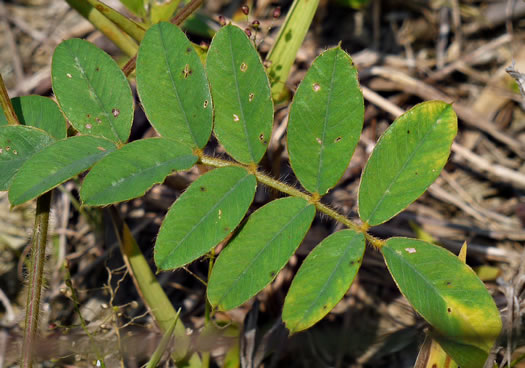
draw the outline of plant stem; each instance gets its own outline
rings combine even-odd
[[[32,367],[33,359],[33,348],[37,334],[40,308],[40,300],[43,281],[43,276],[47,238],[49,216],[51,197],[51,190],[38,198],[36,212],[34,229],[31,247],[31,259],[29,271],[29,280],[26,306],[24,336],[22,346],[22,368],[28,368]]]
[[[246,165],[201,154],[200,155],[200,162],[208,166],[221,167],[234,166],[241,167],[254,174],[258,181],[268,186],[291,196],[302,198],[315,205],[316,209],[325,214],[349,228],[357,232],[362,233],[371,245],[377,248],[381,248],[384,244],[384,241],[373,236],[367,232],[369,226],[365,224],[360,225],[352,221],[342,214],[324,204],[321,203],[319,194],[315,194],[311,195],[303,192],[293,187],[275,179],[267,175],[257,171],[255,167],[250,165]]]
[[[115,44],[121,50],[127,55],[130,56],[135,55],[138,49],[138,45],[131,37],[121,30],[121,29],[85,0],[65,0],[70,6],[78,12],[91,23]]]
[[[3,110],[9,125],[18,125],[20,124],[18,120],[17,116],[10,99],[7,92],[7,91],[2,77],[0,73],[0,104]]]
[[[210,322],[211,316],[212,307],[207,298],[205,296],[205,315],[204,328],[206,329]],[[211,273],[213,269],[215,256],[215,247],[210,251],[209,256],[208,278],[208,282],[211,276]],[[202,352],[202,360],[201,368],[208,368],[210,365],[210,352]]]
[[[87,0],[88,2],[107,18],[119,27],[136,41],[139,42],[141,41],[146,31],[144,27],[125,16],[109,6],[97,0]]]

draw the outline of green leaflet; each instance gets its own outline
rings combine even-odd
[[[93,164],[109,153],[116,149],[115,145],[108,139],[89,136],[77,136],[58,141],[36,153],[28,160],[22,166],[14,178],[9,191],[9,200],[12,205],[18,205],[35,198],[48,191],[69,179],[90,168]]]
[[[208,298],[212,306],[217,306],[223,310],[232,309],[246,301],[271,282],[285,265],[297,248],[308,230],[315,214],[315,207],[303,199],[291,197],[272,201],[255,212],[250,216],[247,222],[224,250],[220,254],[214,266],[208,285]]]
[[[443,348],[462,368],[481,367],[501,330],[501,321],[499,312],[490,294],[471,268],[450,252],[438,246],[418,240],[405,238],[389,238],[381,249],[389,270],[400,290],[416,310],[435,330],[435,338]]]
[[[78,39],[71,39],[63,42],[55,49],[52,62],[52,81],[53,89],[62,110],[75,129],[84,134],[104,137],[118,144],[124,143],[129,137],[133,116],[133,98],[130,87],[125,76],[116,63],[110,56],[89,42]]]
[[[294,279],[285,300],[282,317],[291,334],[307,329],[323,318],[340,301],[351,285],[361,265],[365,247],[365,239],[363,233],[357,233],[351,230],[344,230],[335,233],[324,239],[308,256],[304,261]]]
[[[279,100],[281,97],[292,66],[296,58],[296,55],[306,35],[319,4],[319,0],[304,1],[302,0],[295,0],[288,11],[286,18],[277,36],[276,40],[266,58],[266,60],[270,63],[269,72],[272,94],[274,100]]]
[[[213,113],[212,100],[203,65],[190,42],[182,31],[174,25],[164,22],[153,26],[148,30],[140,46],[137,61],[137,88],[145,112],[149,120],[160,135],[177,140],[193,147],[203,148],[208,141],[212,130],[212,119]]]
[[[191,262],[206,253],[232,232],[246,214],[255,194],[256,180],[254,176],[241,167],[226,167],[216,169],[204,175],[195,181],[180,197],[169,210],[160,228],[155,247],[155,262],[158,268],[164,270],[177,268]]]
[[[151,8],[150,12],[152,13],[150,15],[151,23],[155,24],[164,21],[169,21],[173,15],[181,1],[182,0],[170,0],[161,2],[154,1],[150,3]]]
[[[0,191],[5,191],[9,188],[14,176],[20,167],[35,153],[41,150],[55,141],[49,134],[42,130],[34,127],[17,125],[19,126],[0,126]]]
[[[326,51],[315,60],[296,92],[290,111],[287,139],[291,165],[303,187],[312,193],[324,194],[331,188],[336,185],[346,169],[357,144],[363,126],[364,108],[364,103],[357,76],[357,71],[349,55],[340,48],[340,46]]]
[[[144,5],[144,0],[121,0],[121,3],[126,6],[126,8],[136,15],[140,17],[145,17],[146,15],[146,11]]]
[[[268,79],[259,56],[252,43],[241,28],[231,25],[227,25],[220,29],[213,39],[208,52],[206,65],[215,107],[215,120],[214,133],[227,152],[238,161],[246,164],[259,162],[266,151],[271,134],[273,123],[273,106]]]
[[[66,122],[63,116],[55,102],[49,98],[35,95],[28,96],[16,97],[10,100],[12,103],[20,123],[29,126],[39,128],[47,132],[56,139],[61,139],[66,137]],[[0,126],[7,124],[7,120],[1,108],[0,109]]]
[[[192,152],[190,148],[170,139],[162,138],[151,138],[132,142],[106,156],[94,166],[84,180],[80,193],[81,198],[85,205],[98,206],[124,201],[144,195],[147,190],[157,183],[161,183],[171,172],[178,170],[185,170],[191,168],[198,158]]]
[[[449,156],[452,142],[457,132],[457,118],[452,106],[441,101],[430,101],[419,104],[401,116],[384,132],[371,155],[363,172],[359,192],[359,215],[362,220],[372,226],[385,222],[404,209],[421,195],[434,181],[439,175]]]

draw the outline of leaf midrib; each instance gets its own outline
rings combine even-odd
[[[163,27],[159,25],[159,37],[163,51],[163,55],[166,67],[169,72],[170,81],[174,90],[177,101],[184,118],[184,122],[191,137],[194,143],[198,146],[197,139],[193,131],[181,99],[174,77],[170,62],[169,64],[167,49],[163,32]]]
[[[331,76],[330,81],[329,92],[325,111],[325,115],[323,123],[323,128],[321,141],[322,143],[320,148],[318,166],[317,174],[316,187],[317,192],[321,191],[320,190],[321,182],[321,176],[323,169],[323,154],[326,144],[325,140],[327,127],[328,123],[328,118],[330,114],[330,110],[329,108],[333,92],[333,86],[335,83],[334,79],[336,68],[338,53],[336,52],[333,63]],[[323,192],[319,194],[324,194]]]
[[[295,325],[296,327],[298,325],[306,319],[308,314],[309,314],[318,300],[321,299],[321,295],[326,294],[327,288],[326,286],[330,283],[335,276],[336,272],[345,259],[345,256],[353,249],[353,245],[354,241],[359,235],[353,235],[349,242],[349,244],[343,254],[339,259],[333,270],[328,278],[321,288],[317,289],[320,291],[310,305],[307,310],[303,313],[301,318],[297,322]]]
[[[439,299],[443,301],[444,305],[447,305],[446,301],[441,295],[438,288],[423,274],[409,262],[405,261],[405,258],[395,252],[397,251],[391,247],[385,246],[385,249],[390,249],[392,255],[398,259],[399,263],[403,264],[409,267],[425,284],[427,289],[431,289]],[[472,328],[472,324],[470,323],[470,319],[466,318],[463,313],[457,313],[462,317],[461,321],[466,322],[470,325],[471,328],[470,331],[475,333],[476,337],[478,337],[481,342],[486,340],[478,333],[476,329]],[[448,338],[452,338],[450,336],[444,335]],[[426,321],[426,316],[423,316],[425,319]],[[454,338],[452,341],[456,341]],[[471,346],[476,346],[475,344]]]
[[[118,185],[112,186],[106,186],[106,188],[100,191],[94,196],[89,197],[85,199],[85,203],[96,201],[98,198],[103,197],[109,193],[117,189],[120,189],[121,185],[128,182],[138,176],[145,176],[150,172],[168,167],[180,160],[186,160],[188,156],[197,157],[190,154],[189,155],[181,156],[165,161],[159,163],[155,162],[154,164],[149,166],[145,168],[139,168],[139,171],[137,171],[125,176],[123,181],[121,181]],[[169,170],[171,171],[175,170],[177,171],[182,169],[174,168]],[[151,183],[150,187],[158,182],[156,181]]]
[[[309,209],[311,205],[308,205],[304,207],[292,218],[283,226],[281,228],[278,232],[276,232],[272,238],[266,242],[266,243],[252,259],[237,277],[231,282],[230,287],[226,289],[226,291],[222,293],[222,297],[218,300],[216,304],[219,305],[234,288],[240,281],[241,279],[255,262],[256,262],[261,254],[266,251],[267,248],[272,244],[274,240],[284,232],[295,220],[297,218],[302,215],[305,210]]]
[[[217,201],[215,205],[211,207],[209,211],[195,224],[192,227],[186,234],[176,245],[172,247],[172,249],[165,258],[165,261],[161,263],[166,263],[166,260],[173,256],[173,254],[177,249],[183,245],[186,240],[211,214],[215,213],[215,209],[221,205],[243,182],[253,176],[251,174],[247,174],[238,180],[223,196],[220,201]]]
[[[435,120],[436,121],[430,129],[428,129],[424,136],[420,140],[414,149],[407,158],[400,169],[399,169],[397,174],[393,178],[386,189],[384,191],[382,195],[368,217],[367,221],[370,221],[371,218],[373,218],[383,202],[388,196],[392,187],[397,181],[408,165],[412,160],[421,147],[426,141],[426,137],[434,131],[438,125],[437,121],[440,119],[446,110],[444,109],[440,114]]]
[[[99,106],[108,124],[109,125],[114,136],[117,140],[120,144],[122,142],[114,126],[110,117],[111,114],[107,111],[103,102],[100,98],[98,94],[84,70],[84,67],[80,64],[78,56],[73,54],[73,51],[67,43],[66,49],[70,55],[73,59],[78,70],[79,70],[89,89],[92,92],[96,99],[96,102]]]
[[[243,129],[246,139],[251,158],[254,163],[256,160],[253,147],[251,143],[249,133],[248,134],[247,122],[245,116],[243,105],[241,100],[239,82],[237,69],[235,63],[235,57],[233,47],[232,35],[233,29],[229,29],[231,30],[227,34],[229,39],[229,43],[230,51],[232,62],[232,69],[236,88],[237,100],[238,106],[239,104],[241,118]]]

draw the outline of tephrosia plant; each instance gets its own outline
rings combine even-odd
[[[243,30],[231,24],[221,28],[211,42],[204,67],[193,45],[179,28],[169,23],[160,23],[148,29],[139,47],[136,70],[137,89],[144,112],[160,136],[127,143],[132,122],[133,98],[126,77],[110,57],[87,41],[72,39],[59,44],[53,57],[52,83],[60,108],[79,134],[64,139],[65,121],[56,117],[50,125],[1,127],[2,190],[9,188],[9,200],[15,206],[42,195],[67,180],[89,169],[79,192],[84,206],[105,206],[138,197],[174,171],[188,170],[198,163],[213,168],[191,184],[169,209],[155,243],[155,262],[159,270],[174,270],[212,252],[219,243],[229,240],[214,263],[207,287],[207,298],[213,309],[230,310],[249,300],[273,280],[299,246],[318,211],[348,227],[324,239],[303,262],[284,301],[282,319],[291,333],[306,330],[324,317],[347,292],[361,266],[366,243],[381,252],[395,283],[414,308],[431,326],[431,336],[462,368],[481,368],[502,327],[499,312],[482,282],[461,259],[441,247],[415,239],[401,238],[379,239],[368,233],[369,228],[388,221],[424,193],[446,164],[457,129],[457,119],[452,106],[439,100],[418,104],[396,120],[378,141],[363,172],[358,197],[359,219],[355,222],[320,201],[323,196],[341,180],[358,142],[363,125],[364,105],[355,67],[349,55],[339,47],[328,49],[315,60],[297,90],[289,111],[287,146],[291,166],[304,191],[269,176],[258,168],[271,138],[274,110],[267,73],[253,44]],[[258,185],[268,186],[285,194],[256,210],[241,224],[250,208]],[[223,159],[203,153],[212,132],[232,159]],[[19,100],[28,108],[31,97]]]

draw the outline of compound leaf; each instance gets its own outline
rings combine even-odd
[[[222,251],[215,264],[209,281],[207,290],[209,302],[223,310],[232,309],[246,301],[271,282],[293,254],[308,230],[315,214],[315,207],[303,199],[294,197],[288,197],[273,201],[259,209],[250,216],[247,222],[226,248]]]
[[[185,170],[191,168],[198,158],[192,152],[190,148],[170,139],[162,138],[151,138],[132,142],[106,156],[94,166],[84,180],[80,193],[82,199],[85,205],[98,206],[119,202],[142,196],[152,186],[163,181],[167,175],[176,170]]]
[[[84,171],[88,169],[95,163],[107,154],[116,149],[114,143],[104,138],[88,136],[77,136],[58,141],[51,145],[34,154],[30,159],[26,161],[15,176],[9,191],[9,200],[12,205],[18,205],[35,198]]]
[[[40,129],[28,126],[17,125],[19,126],[0,126],[0,191],[4,191],[8,189],[12,181],[14,176],[21,166],[35,153],[41,150],[55,141],[48,133]]]
[[[246,213],[254,197],[256,186],[256,178],[241,167],[225,167],[216,169],[204,175],[194,182],[180,197],[169,210],[161,226],[155,246],[155,262],[158,268],[164,270],[178,268],[198,258],[215,246],[234,230]]]
[[[212,117],[213,113],[212,100],[203,65],[187,37],[178,27],[169,23],[163,22],[151,27],[147,32],[139,48],[136,71],[137,75],[137,88],[145,112],[149,120],[159,134],[165,137],[172,138],[189,145],[201,148],[208,142],[212,128]]]
[[[337,183],[346,169],[357,144],[363,126],[364,108],[364,103],[357,76],[357,71],[349,55],[340,48],[336,47],[328,50],[321,54],[314,62],[297,90],[290,111],[287,140],[291,166],[304,188],[313,193],[324,194]]]
[[[295,333],[307,329],[323,318],[340,301],[351,285],[360,267],[365,248],[365,239],[363,234],[348,230],[344,230],[335,233],[324,239],[308,256],[304,261],[294,279],[285,300],[282,318],[291,333]]]
[[[14,97],[11,101],[19,121],[22,124],[39,128],[47,132],[56,139],[61,139],[66,137],[66,121],[55,102],[49,98],[36,95]],[[0,107],[0,126],[7,124],[7,120]]]
[[[212,94],[215,106],[215,120],[214,133],[229,154],[237,160],[244,163],[257,163],[265,153],[271,134],[273,123],[273,106],[268,79],[259,56],[252,43],[242,29],[232,25],[227,25],[219,30],[213,39],[207,57],[207,71],[211,86]]]
[[[481,367],[500,332],[502,324],[499,312],[492,298],[473,270],[450,252],[438,246],[418,240],[403,238],[389,238],[381,249],[389,270],[400,290],[416,310],[433,328],[433,336],[443,348],[461,367],[470,368]]]
[[[129,137],[133,116],[133,98],[129,84],[125,76],[116,63],[110,56],[89,42],[79,39],[69,39],[57,46],[53,55],[52,66],[52,86],[60,107],[75,129],[84,134],[104,137],[119,144],[124,143]]]
[[[448,158],[452,142],[457,132],[457,118],[452,106],[441,101],[429,101],[417,105],[398,118],[382,135],[368,161],[362,176],[359,192],[359,214],[361,219],[370,225],[378,225],[388,220],[401,211],[420,196],[434,181],[438,177]]]

